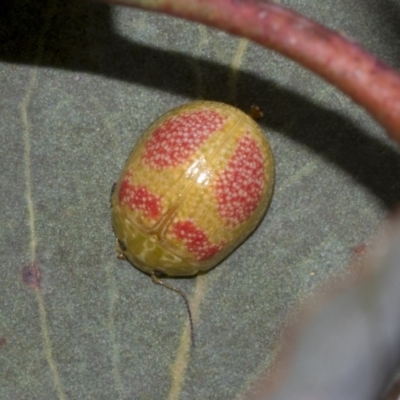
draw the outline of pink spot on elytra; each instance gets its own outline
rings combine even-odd
[[[217,201],[218,211],[222,219],[224,219],[228,225],[234,226],[247,220],[259,204],[265,185],[263,157],[262,153],[256,141],[246,134],[238,141],[237,148],[224,171],[217,177],[215,187],[215,193]]]
[[[205,232],[194,224],[191,220],[184,221],[179,221],[174,224],[171,231],[173,235],[182,241],[186,246],[189,252],[193,254],[198,261],[206,260],[214,256],[223,246],[223,244],[217,245],[213,245],[209,240]]]
[[[222,128],[225,121],[225,117],[216,111],[210,110],[201,110],[197,111],[188,112],[171,117],[162,123],[153,133],[145,145],[143,157],[143,161],[156,169],[161,169],[178,166],[188,160],[193,153],[214,133]]]
[[[135,210],[139,210],[148,218],[152,219],[156,219],[160,216],[162,207],[161,202],[161,196],[158,196],[152,193],[144,186],[139,186],[133,185],[130,181],[131,174],[127,174],[123,180],[120,187],[119,196],[119,200],[122,205],[127,205],[130,209]]]

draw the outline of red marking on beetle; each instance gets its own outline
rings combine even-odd
[[[39,268],[36,263],[33,263],[21,269],[21,278],[23,283],[29,286],[34,289],[40,289],[41,275]]]
[[[5,337],[0,337],[0,348],[5,346],[7,343],[7,338]]]
[[[133,185],[130,181],[131,175],[132,174],[128,173],[123,180],[120,187],[119,196],[119,200],[122,205],[127,205],[130,209],[134,210],[138,210],[142,211],[144,215],[148,218],[152,219],[156,219],[160,216],[162,207],[161,202],[161,196],[158,196],[152,193],[144,186],[139,186]]]
[[[142,160],[156,169],[162,169],[177,166],[187,161],[194,152],[215,132],[221,129],[225,122],[225,117],[219,113],[213,110],[202,110],[198,111],[193,111],[171,117],[162,123],[153,133],[146,143]]]
[[[172,234],[179,239],[183,241],[187,248],[190,253],[194,254],[197,260],[200,261],[206,260],[214,256],[223,246],[223,244],[217,245],[213,245],[209,240],[205,232],[194,224],[191,220],[184,221],[179,221],[174,224],[172,228]]]
[[[263,158],[262,152],[256,141],[247,134],[239,139],[237,147],[225,170],[217,177],[215,185],[215,193],[217,201],[219,215],[225,220],[228,225],[234,226],[248,219],[259,204],[265,185],[265,180]]]

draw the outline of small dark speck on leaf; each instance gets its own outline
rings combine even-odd
[[[32,264],[23,268],[22,267],[21,274],[22,282],[27,285],[35,289],[39,289],[40,287],[40,282],[41,276],[39,268],[35,263],[32,263]]]
[[[367,249],[367,245],[365,243],[361,243],[353,248],[353,252],[358,256],[364,255],[365,254]]]
[[[5,337],[0,337],[0,348],[4,347],[7,343],[7,338]]]

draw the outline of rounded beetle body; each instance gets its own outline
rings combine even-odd
[[[112,216],[112,225],[119,243],[117,251],[139,269],[150,274],[157,272],[170,276],[188,276],[211,269],[221,261],[249,236],[262,219],[271,201],[274,181],[274,165],[272,152],[263,132],[252,118],[236,108],[222,103],[207,101],[198,101],[183,105],[163,115],[146,130],[132,151],[111,196]]]

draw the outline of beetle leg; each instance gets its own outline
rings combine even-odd
[[[126,249],[126,247],[122,241],[118,239],[116,239],[116,244],[117,258],[121,260],[125,260],[126,258],[124,254],[124,252]]]

